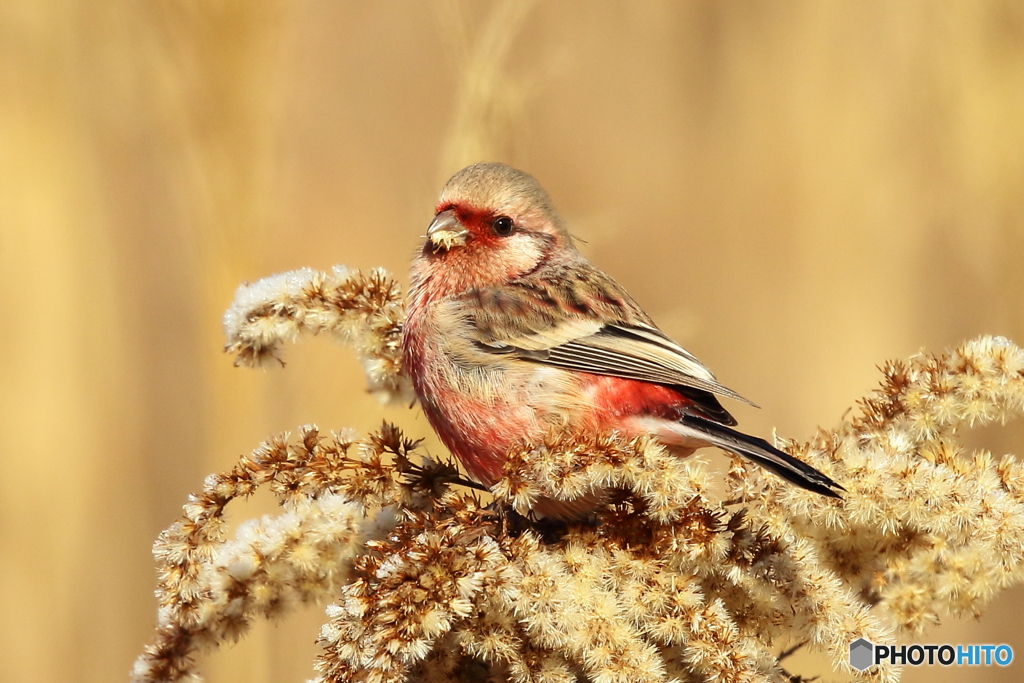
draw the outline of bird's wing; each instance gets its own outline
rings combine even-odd
[[[619,377],[672,386],[688,387],[752,404],[749,400],[719,383],[706,367],[688,352],[655,328],[572,320],[564,325],[502,341],[480,342],[480,347],[496,353],[509,354],[522,359],[578,371]]]
[[[580,271],[577,267],[571,277],[551,277],[499,288],[473,290],[474,336],[479,348],[498,354],[508,354],[521,359],[572,370],[650,382],[715,394],[755,405],[718,382],[710,371],[691,354],[661,332],[623,290],[607,276],[595,270]],[[721,411],[723,422],[732,423],[731,418],[710,395],[704,399],[686,390],[686,395],[715,412]]]

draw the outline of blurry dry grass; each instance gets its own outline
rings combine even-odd
[[[536,0],[497,0],[486,7],[487,13],[481,22],[467,16],[477,6],[458,0],[445,0],[440,3],[439,23],[450,30],[442,31],[442,40],[447,41],[457,69],[457,82],[454,92],[454,109],[442,152],[438,185],[443,184],[451,174],[451,169],[458,169],[481,160],[509,158],[515,153],[525,118],[525,108],[530,89],[527,83],[509,73],[508,55]]]
[[[49,0],[9,0],[0,5],[0,282],[10,300],[0,348],[0,458],[1,595],[0,658],[11,681],[123,680],[153,623],[151,541],[208,471],[220,470],[266,435],[305,422],[366,429],[380,421],[374,401],[349,399],[363,378],[355,360],[326,344],[312,344],[282,372],[242,372],[220,353],[219,317],[239,281],[303,265],[383,266],[400,274],[430,212],[438,180],[491,140],[473,136],[483,123],[510,136],[495,148],[543,181],[595,261],[625,284],[664,327],[696,352],[722,379],[767,408],[738,415],[749,430],[801,435],[834,423],[846,405],[873,384],[874,363],[989,332],[1024,341],[1024,6],[1013,0],[960,3],[538,3],[527,17],[510,5],[473,4],[457,29],[451,11],[419,3],[388,7],[355,2],[59,3]],[[208,680],[301,680],[308,675],[318,611],[254,633],[244,644],[211,660]],[[952,624],[926,639],[1024,644],[1015,633],[1022,592],[1008,594],[979,624]],[[509,86],[468,108],[458,86],[475,78],[460,53],[506,65]],[[1020,427],[978,435],[992,451],[1020,450]],[[1017,680],[1020,669],[970,671],[976,681]],[[904,680],[953,680],[953,672],[918,671]],[[489,14],[506,17],[507,31],[486,29]],[[572,61],[533,86],[564,53]]]

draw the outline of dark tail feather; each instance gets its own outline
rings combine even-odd
[[[835,498],[843,497],[833,489],[845,491],[843,487],[813,467],[794,457],[781,451],[762,439],[741,433],[721,424],[696,416],[688,415],[682,418],[683,423],[695,428],[707,435],[709,442],[723,449],[745,457],[792,483],[819,494]]]

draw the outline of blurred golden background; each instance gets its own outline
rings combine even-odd
[[[544,183],[589,257],[623,283],[665,329],[713,368],[723,382],[765,406],[759,411],[733,405],[745,429],[800,438],[836,422],[878,379],[876,364],[988,332],[1024,342],[1024,5],[1020,0],[865,2],[397,2],[232,0],[74,3],[51,0],[7,0],[0,4],[0,285],[7,301],[0,343],[0,663],[5,681],[123,681],[155,623],[152,541],[209,472],[225,469],[265,437],[306,423],[368,430],[387,415],[418,437],[430,429],[418,412],[380,409],[366,394],[354,354],[320,339],[286,349],[287,369],[238,370],[221,350],[220,318],[239,282],[302,266],[382,266],[403,277],[444,178],[471,160],[503,160],[531,172]],[[311,676],[320,607],[254,629],[244,642],[206,658],[209,681],[301,681]],[[951,620],[917,642],[1011,643],[1024,660],[1024,589],[999,594],[980,622]],[[1018,681],[1024,668],[1016,661],[1010,668],[908,671],[905,681]],[[974,445],[1024,455],[1024,429],[1018,424],[974,433]],[[812,656],[790,666],[806,675],[829,670]],[[258,499],[231,514],[246,518],[266,509]]]

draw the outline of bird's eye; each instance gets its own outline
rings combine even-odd
[[[492,225],[495,234],[499,236],[507,236],[512,233],[514,226],[513,220],[507,216],[499,216],[494,220]]]

